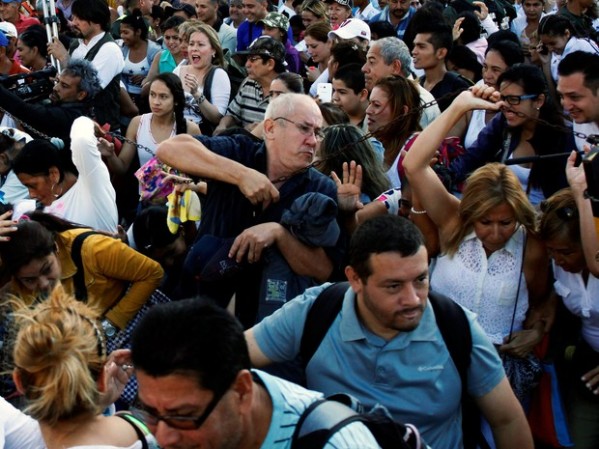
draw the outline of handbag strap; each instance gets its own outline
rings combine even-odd
[[[524,275],[523,270],[525,257],[526,253],[527,239],[527,234],[528,233],[524,232],[523,245],[521,260],[520,269],[518,273],[518,283],[516,295],[512,317],[510,327],[510,333],[509,331],[508,341],[511,341],[515,320],[516,315],[520,289],[523,275]]]
[[[76,236],[72,243],[71,252],[71,257],[77,269],[73,280],[76,299],[83,302],[87,302],[87,289],[85,285],[84,270],[82,259],[82,246],[85,239],[91,235],[98,233],[94,231],[86,231]]]

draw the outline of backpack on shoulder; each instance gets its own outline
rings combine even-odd
[[[305,410],[297,424],[292,440],[291,449],[318,449],[323,448],[333,435],[346,426],[354,422],[361,422],[367,427],[381,448],[406,449],[422,449],[426,447],[421,438],[417,429],[412,424],[402,424],[394,421],[387,409],[383,406],[377,405],[367,412],[361,403],[352,396],[345,394],[338,394],[314,402]]]
[[[472,338],[469,321],[463,309],[455,302],[441,294],[429,290],[428,298],[434,311],[439,330],[459,374],[462,388],[462,418],[463,440],[464,449],[474,449],[478,447],[485,449],[489,447],[481,432],[480,423],[480,413],[473,399],[467,392],[467,372],[470,364],[472,347]],[[301,365],[305,368],[317,350],[332,324],[341,310],[345,292],[349,287],[349,282],[340,282],[331,285],[322,291],[310,308],[305,322],[301,341],[299,358]]]

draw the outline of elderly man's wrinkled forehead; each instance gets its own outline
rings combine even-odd
[[[295,114],[303,114],[310,117],[314,117],[315,121],[322,122],[322,115],[316,102],[308,95],[292,93],[286,93],[279,96],[270,102],[265,115],[265,118],[283,117],[288,117]]]

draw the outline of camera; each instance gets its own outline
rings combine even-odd
[[[41,70],[28,73],[9,76],[0,77],[0,84],[18,96],[23,100],[29,102],[37,102],[48,98],[53,89],[54,85],[53,78],[57,75],[57,70],[53,67],[49,67]]]
[[[591,145],[590,151],[582,157],[582,162],[587,182],[587,195],[591,201],[593,213],[593,217],[599,217],[599,135],[592,135],[587,138],[587,140]]]

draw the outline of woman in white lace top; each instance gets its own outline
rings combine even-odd
[[[441,251],[431,277],[431,288],[444,294],[477,314],[481,325],[500,352],[523,359],[543,337],[546,322],[529,313],[532,304],[541,304],[548,296],[549,266],[545,249],[535,235],[535,213],[513,172],[502,164],[494,163],[479,168],[468,179],[461,201],[450,194],[430,167],[429,163],[441,141],[465,112],[474,109],[497,110],[502,106],[498,92],[486,86],[475,86],[472,91],[463,92],[446,111],[421,133],[405,157],[403,165],[414,193],[420,200],[424,210],[415,213],[426,213],[438,228]]]

